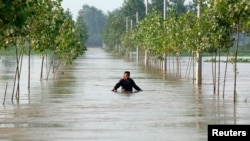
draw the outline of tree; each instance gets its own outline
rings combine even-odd
[[[86,5],[83,5],[82,9],[79,11],[77,21],[78,23],[84,21],[86,25],[88,34],[88,38],[86,44],[88,46],[102,46],[102,41],[101,34],[102,30],[106,23],[106,18],[102,11],[97,9],[97,8]]]
[[[164,8],[164,7],[163,3],[164,5],[163,0],[152,0],[152,5],[151,3],[152,8],[154,8],[158,10],[163,12]],[[168,1],[170,0],[166,0]],[[162,13],[162,15],[163,15],[163,14]]]
[[[64,14],[63,9],[61,6],[61,0],[7,0],[5,1],[0,1],[0,47],[4,46],[7,50],[11,47],[15,49],[16,61],[16,72],[14,80],[12,99],[13,100],[14,91],[16,90],[16,96],[19,100],[19,85],[22,66],[22,59],[24,55],[28,52],[29,60],[28,71],[28,81],[30,80],[30,54],[31,50],[32,50],[42,54],[42,63],[45,55],[48,55],[48,51],[52,52],[51,61],[50,66],[53,66],[53,71],[55,74],[55,68],[57,61],[59,65],[58,64],[57,68],[62,64],[71,64],[73,60],[80,55],[82,55],[86,48],[84,44],[86,35],[86,33],[80,34],[76,33],[76,26],[69,11]],[[28,89],[30,88],[30,82],[28,82]],[[43,62],[42,64],[42,71],[43,69]]]
[[[145,12],[146,8],[144,2],[144,0],[125,0],[123,4],[121,9],[122,15],[123,13],[124,18],[129,18],[129,20],[131,19],[135,24],[136,18],[136,14],[138,11],[138,20],[142,20],[145,16],[146,14],[146,10]]]
[[[170,8],[174,8],[176,13],[176,15],[180,15],[181,13],[185,13],[187,9],[186,8],[184,5],[185,0],[169,0],[169,6]]]
[[[239,33],[245,30],[244,29],[240,27],[245,27],[249,26],[250,5],[250,4],[249,0],[244,0],[240,1],[236,0],[228,0],[227,2],[221,1],[221,5],[222,4],[227,6],[227,10],[226,12],[229,17],[229,18],[232,22],[232,23],[236,25],[236,31],[235,29],[236,37],[236,45],[235,54],[234,61],[235,59],[234,68],[234,103],[236,100],[236,95],[237,71],[237,62],[239,43]],[[245,25],[242,25],[242,23],[245,23]],[[248,30],[249,32],[249,29]]]
[[[5,48],[9,47],[9,44],[12,44],[14,40],[13,39],[14,35],[16,38],[17,36],[25,34],[24,32],[25,23],[27,19],[30,14],[30,12],[28,9],[32,2],[28,1],[23,1],[15,0],[9,1],[11,0],[5,1],[1,0],[0,3],[0,50],[2,46],[7,47]]]
[[[125,19],[121,11],[122,10],[116,10],[114,11],[107,14],[109,14],[107,19],[106,24],[103,29],[102,36],[104,42],[106,47],[110,49],[112,49],[120,45],[121,43],[121,37],[124,32],[125,32],[126,28],[125,23]]]

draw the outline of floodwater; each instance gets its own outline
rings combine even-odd
[[[152,71],[134,62],[119,58],[106,52],[100,48],[89,48],[87,52],[72,65],[63,67],[59,74],[54,79],[44,80],[40,81],[40,77],[41,59],[36,56],[32,57],[31,82],[30,100],[28,97],[27,82],[27,58],[24,58],[20,89],[21,93],[19,103],[10,101],[13,89],[13,82],[15,70],[15,61],[11,57],[1,58],[0,67],[0,102],[3,103],[6,84],[8,83],[6,99],[5,104],[0,106],[0,141],[32,141],[36,140],[43,141],[109,141],[207,141],[207,124],[250,124],[250,104],[248,83],[250,82],[248,73],[249,64],[239,64],[239,85],[236,105],[233,101],[232,83],[231,79],[227,80],[229,88],[227,88],[225,98],[213,94],[208,69],[205,67],[210,67],[209,63],[204,63],[204,84],[201,88],[193,85],[192,81],[185,79],[176,79],[172,75],[163,76],[156,71]],[[131,76],[135,81],[144,91],[137,93],[115,93],[110,90],[121,77],[125,70],[131,71]],[[185,60],[183,64],[185,67]]]

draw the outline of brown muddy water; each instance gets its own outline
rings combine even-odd
[[[106,52],[100,48],[89,48],[87,52],[70,66],[66,66],[62,68],[63,73],[58,74],[55,79],[44,80],[40,81],[40,73],[41,59],[36,56],[32,56],[31,95],[28,99],[27,82],[27,58],[24,58],[23,64],[20,101],[12,103],[11,98],[15,68],[15,61],[10,57],[2,57],[0,63],[0,102],[3,103],[6,84],[8,82],[7,94],[5,104],[0,106],[0,141],[84,141],[163,141],[207,141],[207,124],[250,124],[250,112],[249,85],[250,79],[249,68],[249,64],[239,64],[238,69],[237,100],[236,104],[233,103],[232,78],[232,73],[228,75],[225,98],[213,94],[210,76],[210,63],[203,63],[203,81],[204,85],[197,87],[189,80],[185,79],[176,79],[170,75],[164,77],[156,71],[152,71],[125,59],[120,59]],[[131,76],[135,81],[144,91],[132,94],[116,93],[110,91],[114,85],[120,78],[125,70],[131,71]],[[184,59],[183,65],[184,67],[186,62]]]

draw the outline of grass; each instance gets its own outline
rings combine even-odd
[[[250,58],[238,58],[237,61],[239,63],[250,63]],[[208,60],[204,60],[204,62],[218,62],[218,60],[212,59],[206,59]],[[229,60],[227,61],[232,62],[236,62],[234,60],[229,58]],[[222,60],[220,61],[226,63],[226,60]]]

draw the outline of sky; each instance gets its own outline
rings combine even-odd
[[[80,9],[82,9],[82,6],[85,5],[93,6],[100,10],[102,10],[105,14],[109,11],[112,11],[118,8],[122,7],[123,1],[125,0],[63,0],[62,5],[62,6],[65,10],[69,9],[73,15],[73,19],[76,20],[76,18]],[[185,1],[189,1],[191,0],[187,0]]]
[[[82,9],[82,6],[85,5],[93,6],[100,10],[102,10],[105,14],[109,11],[112,11],[118,8],[122,7],[123,1],[125,0],[63,0],[62,5],[62,6],[65,10],[68,9],[70,10],[73,15],[73,18],[75,21],[79,10]]]

